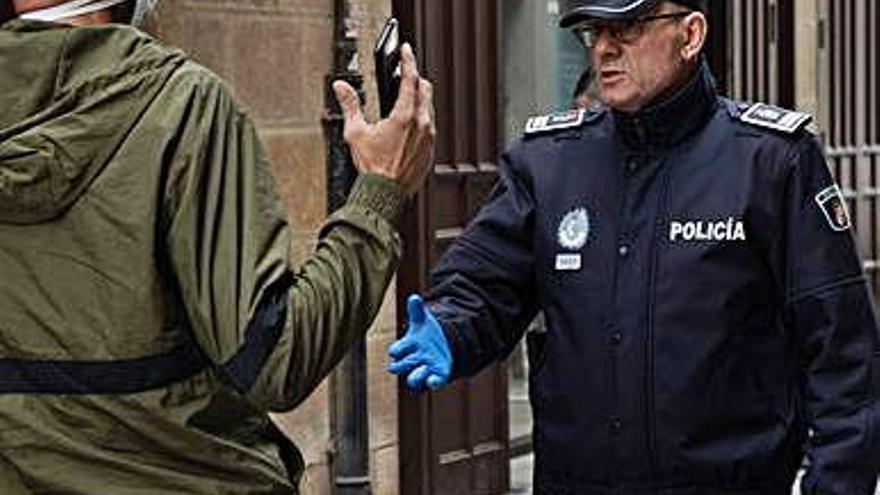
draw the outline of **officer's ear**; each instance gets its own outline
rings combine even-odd
[[[680,49],[680,54],[685,61],[692,62],[698,58],[705,44],[708,31],[708,22],[704,13],[696,11],[687,15],[681,22],[682,28],[682,45]]]

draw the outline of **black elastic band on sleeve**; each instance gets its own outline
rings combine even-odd
[[[280,339],[286,320],[289,301],[289,291],[293,281],[293,275],[288,271],[282,277],[267,288],[263,295],[245,332],[245,341],[236,354],[231,359],[221,366],[222,376],[240,393],[245,394],[252,388],[263,368],[268,358]]]

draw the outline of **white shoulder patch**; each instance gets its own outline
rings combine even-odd
[[[848,231],[851,227],[851,221],[842,192],[837,184],[834,184],[824,189],[815,196],[815,201],[823,213],[826,220],[830,228],[836,232]]]
[[[587,110],[579,109],[530,118],[527,122],[525,132],[528,135],[557,130],[577,127],[584,123]]]
[[[757,103],[752,105],[744,112],[739,116],[741,121],[757,126],[771,129],[791,134],[796,132],[806,125],[812,120],[812,116],[806,113],[784,109],[779,107],[762,103]]]

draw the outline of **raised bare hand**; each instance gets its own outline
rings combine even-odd
[[[425,177],[433,165],[436,128],[433,115],[433,88],[430,82],[420,76],[411,46],[405,43],[401,50],[401,80],[399,97],[389,117],[372,125],[365,120],[356,91],[348,84],[342,81],[336,81],[333,86],[345,118],[345,138],[351,150],[354,163],[359,172],[383,175],[397,182],[406,193],[413,194],[420,188]]]

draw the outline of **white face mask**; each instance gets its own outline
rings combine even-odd
[[[19,16],[21,19],[51,22],[56,22],[88,14],[109,8],[129,0],[73,0],[58,5],[47,8],[24,13]]]
[[[73,0],[62,4],[51,7],[22,14],[18,17],[23,19],[50,22],[56,22],[106,9],[131,0]],[[159,0],[137,0],[131,24],[141,28],[158,4]]]

